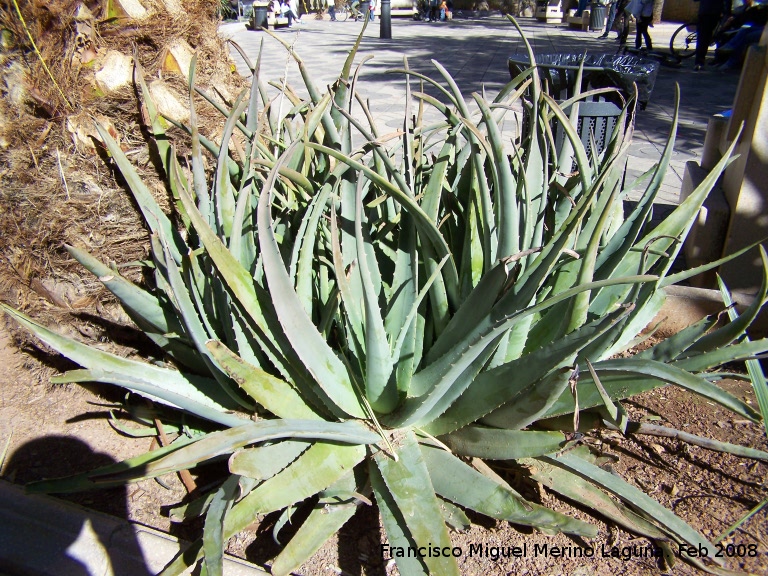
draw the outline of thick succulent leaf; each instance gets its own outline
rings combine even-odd
[[[519,395],[512,401],[508,402],[481,419],[480,424],[513,430],[519,430],[535,422],[546,414],[552,405],[562,396],[571,394],[567,389],[575,372],[569,368],[562,368],[552,372],[527,389],[524,394]]]
[[[61,494],[87,491],[97,488],[107,488],[125,485],[125,479],[95,482],[92,478],[96,476],[118,474],[128,470],[140,470],[152,461],[157,460],[197,440],[199,438],[182,436],[169,445],[120,462],[101,467],[91,471],[64,478],[37,481],[26,485],[25,490],[30,493]]]
[[[727,164],[736,142],[734,141],[723,157],[686,200],[682,203],[653,230],[635,244],[635,249],[627,252],[611,273],[612,276],[624,275],[629,271],[636,273],[644,265],[646,269],[658,262],[665,272],[674,260],[682,244],[678,239],[685,236],[701,206]],[[601,291],[593,300],[590,309],[592,313],[599,314],[608,309],[627,292],[622,286]],[[652,247],[654,252],[646,252],[645,247]]]
[[[587,348],[583,354],[595,361],[607,359],[627,350],[629,345],[652,321],[660,312],[666,300],[666,293],[658,287],[658,283],[652,286],[648,285],[642,287],[639,294],[629,295],[626,300],[632,301],[634,297],[635,309],[622,325],[620,335],[610,335],[612,346],[608,347],[609,342],[603,341],[597,341],[592,349]]]
[[[594,365],[603,386],[613,400],[628,398],[646,391],[666,386],[670,383],[681,385],[678,381],[671,382],[673,377],[681,376],[681,380],[686,384],[690,390],[716,402],[715,396],[726,401],[727,407],[734,406],[739,414],[746,411],[745,417],[755,421],[755,412],[745,404],[700,376],[696,376],[685,371],[687,367],[680,371],[679,366],[656,363],[665,368],[660,368],[659,375],[650,377],[646,374],[623,370],[620,366],[632,359],[622,359],[602,362]],[[583,410],[604,404],[590,374],[584,365],[577,387],[580,408]],[[540,418],[547,418],[573,413],[574,409],[573,395],[565,393]],[[733,358],[726,354],[716,364],[721,364]],[[762,342],[755,348],[765,350],[768,342]],[[618,364],[608,364],[611,370],[601,370],[609,362]],[[662,376],[662,371],[671,376],[669,380]],[[746,351],[746,357],[751,356],[751,351]],[[645,362],[653,361],[641,360]]]
[[[168,175],[170,161],[171,147],[165,132],[160,115],[146,83],[144,79],[144,71],[137,59],[134,59],[134,71],[133,78],[140,90],[144,109],[149,122],[147,128],[151,130],[154,142],[165,171]],[[193,56],[190,73],[194,78],[194,70],[196,63],[196,56]]]
[[[749,377],[755,393],[761,413],[766,434],[768,437],[768,385],[761,365],[759,361],[755,359],[751,359],[746,361]],[[718,282],[725,305],[728,307],[728,313],[731,321],[735,321],[739,316],[733,305],[733,300],[729,291],[720,277],[718,275]],[[761,254],[765,263],[765,252],[761,246]],[[745,335],[745,341],[749,343],[749,337]]]
[[[439,498],[438,500],[443,518],[447,526],[451,529],[458,532],[462,532],[471,528],[471,521],[466,514],[460,507],[445,499]]]
[[[354,296],[358,291],[353,288],[353,283],[347,276],[349,270],[350,276],[356,263],[352,262],[345,271],[345,260],[339,240],[339,230],[337,224],[336,212],[331,210],[331,249],[336,283],[345,312],[344,320],[349,332],[348,339],[352,341],[350,347],[360,362],[364,357],[364,324],[362,310],[359,304],[359,299]],[[359,275],[355,275],[355,279],[359,279]]]
[[[98,368],[84,370],[73,370],[51,378],[51,382],[55,384],[81,383],[96,382],[119,386],[155,402],[186,411],[196,416],[228,427],[237,426],[248,420],[232,413],[199,401],[188,394],[168,390],[166,386],[159,386],[150,380]]]
[[[205,556],[205,567],[209,576],[224,576],[224,550],[225,542],[223,536],[224,519],[232,506],[238,490],[238,476],[230,475],[215,493],[209,504],[205,519],[203,533],[203,549]]]
[[[718,268],[722,265],[735,259],[761,245],[768,241],[768,237],[759,240],[736,251],[724,257],[693,268],[688,269],[674,274],[669,274],[660,281],[660,286],[663,287],[681,283],[701,273]]]
[[[355,240],[356,238],[358,268],[361,279],[362,299],[365,312],[365,349],[366,355],[365,370],[365,382],[366,398],[375,412],[387,414],[397,406],[398,394],[395,381],[392,377],[393,364],[383,318],[378,302],[379,295],[374,287],[373,268],[377,266],[376,259],[368,257],[366,248],[371,244],[363,237],[362,222],[362,181],[359,182],[355,198]],[[375,275],[379,276],[378,268]]]
[[[601,514],[631,532],[655,539],[666,539],[666,534],[649,521],[643,518],[622,504],[617,502],[596,486],[578,475],[564,468],[554,466],[541,460],[523,459],[519,463],[527,468],[531,478],[567,498]],[[581,456],[583,452],[577,448],[579,455]],[[588,452],[585,447],[584,452]]]
[[[621,478],[590,463],[575,454],[566,452],[557,457],[551,456],[541,457],[542,461],[553,466],[567,469],[583,477],[618,497],[648,517],[657,520],[661,529],[688,544],[697,548],[706,547],[710,550],[714,550],[714,546],[675,514],[651,498],[642,491],[629,484]],[[722,565],[722,560],[714,558],[715,563]]]
[[[207,495],[197,498],[186,504],[172,508],[168,513],[169,521],[179,523],[185,522],[201,516],[206,512],[215,492],[210,492]]]
[[[501,317],[511,316],[531,305],[536,299],[541,286],[572,242],[573,236],[577,232],[582,220],[586,215],[599,188],[594,187],[580,197],[574,209],[570,211],[560,228],[553,232],[551,241],[545,244],[537,257],[522,274],[496,302],[491,312],[487,315],[475,326],[465,326],[462,331],[467,334],[466,339],[477,333],[488,329],[490,325]],[[591,284],[587,286],[573,287],[560,292],[555,291],[554,299],[547,300],[549,306],[568,299],[573,295],[586,290],[598,290],[607,288],[607,285]],[[621,290],[628,290],[628,286],[622,285]],[[454,357],[459,352],[454,352]]]
[[[548,109],[559,122],[563,129],[566,135],[568,140],[573,148],[573,152],[579,172],[579,177],[584,191],[590,190],[594,172],[581,139],[578,134],[575,127],[567,116],[565,112],[556,102],[552,97],[545,93],[541,96],[546,103]]]
[[[219,413],[227,419],[228,425],[232,425],[234,416],[226,414],[227,409],[234,407],[220,404],[215,399],[226,404],[227,400],[213,381],[140,362],[130,360],[98,350],[57,334],[4,304],[0,304],[6,314],[61,354],[84,367],[97,373],[100,381],[111,382],[121,385],[125,383],[142,384],[152,388],[151,394],[159,398],[168,397],[167,403],[179,407],[178,401],[190,400],[189,406],[202,406]]]
[[[215,219],[219,234],[227,238],[231,237],[235,218],[236,204],[235,194],[229,174],[229,144],[236,124],[239,120],[248,103],[247,99],[244,99],[246,93],[244,89],[238,96],[228,117],[223,130],[214,181],[213,194]]]
[[[254,281],[251,275],[230,252],[203,217],[188,194],[182,191],[180,196],[191,222],[204,245],[207,255],[213,262],[217,271],[247,314],[260,330],[273,341],[275,337],[265,319],[261,304],[258,297]]]
[[[406,525],[406,529],[418,548],[435,546],[440,548],[451,547],[450,541],[430,479],[430,475],[413,431],[404,430],[401,437],[395,440],[398,461],[382,451],[374,456],[375,462],[388,489]],[[458,567],[454,558],[441,555],[434,557],[427,555],[422,559],[432,574],[459,576]]]
[[[715,350],[687,358],[676,360],[672,363],[675,367],[691,372],[697,373],[720,366],[728,362],[735,362],[745,360],[759,356],[768,352],[768,338],[756,340],[746,340]]]
[[[332,148],[314,143],[308,142],[306,146],[332,157],[346,164],[352,169],[362,173],[384,192],[396,199],[413,217],[415,225],[420,233],[422,239],[427,240],[431,245],[431,249],[435,252],[436,263],[447,255],[452,256],[451,251],[436,224],[431,221],[421,208],[418,203],[398,187],[390,182],[387,178],[379,174],[368,166],[361,162]],[[458,279],[455,264],[451,258],[449,263],[447,276],[450,280],[449,284],[454,285],[458,283]]]
[[[240,188],[236,196],[236,201],[229,247],[232,254],[248,270],[253,270],[256,263],[258,249],[256,245],[255,238],[251,231],[253,215],[252,207],[254,198],[257,193],[257,183],[249,177]]]
[[[528,502],[517,494],[484,475],[444,450],[436,447],[421,445],[421,450],[436,492],[442,497],[462,506],[495,518],[517,524],[536,527],[551,531],[560,532],[587,537],[597,536],[597,529],[589,524],[569,517],[536,504]]]
[[[170,295],[175,302],[177,309],[186,329],[196,349],[209,367],[210,372],[219,384],[224,393],[235,403],[246,410],[253,410],[253,405],[245,400],[235,391],[233,383],[211,355],[205,344],[211,336],[210,332],[203,324],[199,315],[206,316],[204,311],[199,312],[190,296],[190,289],[184,282],[179,268],[170,256],[170,249],[168,241],[160,230],[159,239],[165,249],[165,277],[171,290]],[[182,255],[182,263],[189,266],[187,255]]]
[[[295,419],[321,419],[304,401],[294,388],[288,383],[254,366],[250,365],[220,342],[216,341],[209,341],[206,345],[211,354],[219,364],[242,389],[262,406],[280,418]]]
[[[754,296],[754,300],[744,311],[741,315],[732,316],[731,321],[724,326],[700,338],[683,353],[680,358],[694,356],[698,353],[705,352],[726,346],[743,335],[761,310],[768,294],[768,257],[761,245],[760,249],[763,265],[763,276],[760,288]]]
[[[590,374],[601,398],[602,406],[606,415],[606,421],[616,427],[622,434],[626,434],[628,419],[628,415],[621,403],[614,403],[602,384],[591,362],[586,358],[585,360],[589,369]],[[574,425],[577,431],[579,429],[578,422],[579,416],[577,411],[574,416]],[[574,394],[574,403],[578,404],[578,396],[576,396],[578,389],[571,394]],[[578,405],[576,409],[578,412]]]
[[[165,566],[158,576],[179,576],[190,573],[192,568],[196,566],[203,556],[203,542],[201,537],[185,549],[177,554],[175,558]],[[205,567],[201,566],[199,570],[203,571]]]
[[[325,205],[332,191],[331,185],[326,185],[312,200],[296,234],[296,240],[294,244],[290,267],[290,275],[295,281],[297,295],[302,304],[303,308],[308,315],[312,315],[313,297],[313,273],[312,269],[316,252],[315,248],[319,222],[325,210]]]
[[[758,421],[760,417],[755,411],[742,401],[713,384],[702,378],[677,367],[650,360],[627,358],[604,361],[593,365],[602,379],[602,372],[611,372],[629,374],[640,377],[651,377],[679,386],[715,402],[730,410],[751,420]]]
[[[562,338],[505,365],[480,373],[475,380],[458,400],[441,416],[425,426],[425,430],[434,435],[440,435],[457,429],[477,420],[516,397],[527,396],[529,391],[536,389],[549,391],[549,380],[542,381],[552,370],[567,367],[572,364],[576,353],[611,328],[628,311],[620,309],[605,317],[588,324]]]
[[[123,307],[132,318],[143,320],[144,325],[140,327],[144,330],[151,327],[151,330],[162,334],[173,332],[181,335],[183,332],[174,315],[171,311],[164,309],[157,297],[127,280],[114,270],[105,265],[85,251],[72,246],[64,246],[69,254],[99,279],[120,301]]]
[[[138,174],[130,161],[125,155],[120,147],[105,128],[97,123],[96,127],[98,132],[129,186],[134,197],[147,223],[152,231],[157,232],[159,228],[164,231],[167,237],[173,239],[172,252],[174,258],[178,263],[184,242],[165,214],[156,202],[149,189]]]
[[[655,345],[634,355],[635,358],[646,358],[661,362],[668,362],[676,358],[684,351],[716,325],[719,320],[719,314],[712,314],[705,317]]]
[[[483,275],[480,281],[453,316],[447,327],[433,345],[426,357],[427,363],[431,363],[447,352],[460,341],[462,331],[468,326],[473,326],[478,324],[482,318],[488,314],[496,301],[509,277],[509,271],[507,263],[502,261],[487,273]],[[426,388],[420,388],[414,387],[411,391],[411,395],[418,396],[425,392]]]
[[[395,342],[392,351],[392,357],[395,363],[397,389],[405,392],[409,390],[413,373],[415,369],[414,356],[416,344],[416,326],[415,313],[411,318],[411,311],[418,306],[416,297],[419,277],[415,226],[410,215],[401,213],[401,230],[396,250],[395,267],[389,299],[390,304],[385,319],[385,326],[390,342]]]
[[[513,175],[511,166],[504,150],[504,143],[499,127],[492,117],[490,109],[487,104],[479,95],[475,94],[474,98],[482,113],[492,155],[491,170],[495,171],[498,188],[496,188],[496,205],[498,216],[498,249],[497,258],[501,259],[520,252],[520,209],[517,196],[517,184]],[[525,176],[531,176],[535,173],[540,181],[542,172],[536,162],[541,162],[541,156],[538,146],[531,146],[530,152],[535,152],[528,159],[528,171]],[[532,181],[531,186],[539,190],[541,182]]]
[[[140,471],[143,478],[154,477],[192,467],[201,462],[207,461],[218,456],[229,454],[241,447],[262,442],[287,438],[296,439],[300,438],[338,442],[342,444],[362,445],[376,442],[381,438],[361,424],[353,421],[339,423],[308,420],[268,420],[248,423],[237,427],[212,433],[191,445],[148,464]],[[127,477],[127,473],[114,475],[100,475],[98,478],[110,481],[119,477]]]
[[[101,283],[117,297],[126,312],[142,331],[160,347],[195,372],[205,373],[209,369],[192,347],[184,339],[184,331],[177,318],[177,312],[168,308],[156,296],[137,286],[86,252],[71,246],[65,246],[68,252],[82,265],[98,278]]]
[[[595,213],[588,220],[579,238],[589,238],[584,248],[582,258],[578,261],[579,271],[576,280],[577,285],[590,282],[594,279],[595,265],[604,230],[611,214],[610,207],[615,200],[617,193],[615,189],[611,194],[605,194],[608,198],[608,206],[599,206],[600,200],[598,196],[598,217],[591,235],[589,235],[589,227],[595,219]],[[569,320],[565,327],[566,334],[582,326],[587,321],[591,292],[581,292],[570,302]],[[604,172],[593,186],[600,187],[610,172]],[[582,248],[577,245],[577,249]]]
[[[305,562],[330,538],[336,534],[342,527],[355,513],[357,509],[355,502],[339,502],[339,498],[322,498],[313,508],[308,518],[304,521],[290,541],[273,562],[271,568],[271,573],[277,576],[286,576]],[[355,491],[354,474],[349,474],[330,487]]]
[[[641,231],[643,226],[647,219],[666,173],[674,148],[674,144],[679,118],[679,89],[676,88],[674,114],[667,141],[659,161],[653,170],[652,178],[639,202],[634,209],[598,256],[597,267],[597,277],[602,278],[610,276],[632,247]]]
[[[423,560],[416,554],[409,554],[408,551],[417,550],[418,546],[408,530],[406,521],[375,462],[371,459],[369,465],[369,475],[372,487],[386,533],[389,549],[382,548],[382,556],[394,557],[400,573],[409,576],[426,576],[431,573]],[[397,554],[392,551],[403,551]]]
[[[181,197],[191,221],[203,242],[208,256],[213,260],[217,271],[221,276],[234,297],[258,330],[264,342],[263,351],[277,367],[286,373],[290,373],[294,382],[307,388],[311,384],[304,370],[299,367],[298,359],[294,356],[289,343],[282,332],[279,323],[268,306],[262,307],[262,302],[270,302],[270,295],[254,281],[251,275],[233,256],[205,221],[188,194],[182,191]],[[321,396],[321,389],[316,395],[325,400],[324,405],[330,409],[336,408],[339,416],[343,415],[330,400]]]
[[[364,412],[358,393],[354,388],[348,372],[302,308],[284,265],[273,231],[270,213],[272,190],[276,174],[273,170],[259,199],[258,214],[258,231],[264,270],[279,320],[292,346],[306,367],[321,387],[336,404],[350,416],[362,417]],[[277,162],[278,166],[288,156],[287,152]]]
[[[351,470],[365,455],[365,449],[359,446],[343,446],[318,443],[314,445],[290,466],[253,490],[249,494],[234,505],[225,519],[223,535],[223,540],[228,540],[257,519],[259,515],[279,510],[303,500],[319,492],[332,484]],[[159,576],[178,576],[195,564],[203,557],[203,544],[201,539],[192,544],[165,567]]]
[[[271,478],[290,464],[311,446],[310,442],[290,440],[284,440],[275,444],[242,449],[235,452],[229,459],[229,469],[231,473],[261,481]]]
[[[346,445],[319,443],[314,444],[289,466],[256,488],[233,507],[226,519],[224,536],[229,538],[247,527],[260,514],[272,512],[304,500],[327,488],[352,470],[366,455],[366,447],[359,445]]]
[[[470,425],[439,438],[455,453],[462,456],[476,457],[491,460],[508,460],[545,455],[562,448],[565,442],[565,437],[562,433],[554,432],[518,430],[506,430]]]
[[[737,445],[691,434],[673,428],[655,425],[643,422],[641,423],[629,423],[627,430],[634,434],[646,434],[656,436],[672,438],[680,440],[688,444],[698,446],[715,451],[729,453],[737,456],[759,460],[768,461],[768,452],[766,452],[745,446]]]
[[[428,392],[420,397],[406,400],[401,409],[390,422],[402,425],[406,424],[410,425],[415,423],[426,425],[448,409],[455,400],[474,382],[476,377],[494,353],[503,334],[493,339],[483,339],[474,346],[470,346],[464,355],[456,359],[455,363],[447,366],[443,364],[435,366],[435,370],[424,369],[414,377],[414,388],[419,389],[424,386],[420,381],[427,381]],[[441,373],[442,368],[447,369]]]
[[[287,575],[296,569],[313,555],[326,541],[337,533],[356,511],[356,506],[330,506],[320,505],[315,507],[285,548],[272,563],[271,573],[275,575]]]
[[[582,292],[616,283],[635,284],[655,281],[658,277],[647,275],[589,283],[572,288],[525,309],[499,318],[489,326],[481,326],[471,331],[448,353],[418,373],[414,378],[428,378],[433,384],[429,388],[431,392],[420,397],[407,399],[388,421],[389,425],[400,426],[415,424],[425,425],[443,413],[458,396],[463,393],[472,380],[461,376],[483,355],[490,355],[501,336],[515,323],[529,315],[543,311]]]
[[[423,336],[423,321],[419,316],[419,310],[423,300],[428,294],[434,282],[439,278],[442,267],[447,261],[447,257],[440,262],[438,267],[427,279],[418,294],[412,302],[410,310],[404,318],[401,327],[400,332],[392,348],[392,357],[398,361],[397,367],[398,375],[398,390],[415,395],[417,392],[412,385],[413,368],[419,364],[419,358],[416,353],[421,351],[424,339],[418,338],[419,335]],[[419,330],[420,322],[422,326]]]

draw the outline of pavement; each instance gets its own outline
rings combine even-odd
[[[439,61],[454,78],[469,102],[473,91],[493,95],[510,80],[507,63],[509,56],[526,54],[518,32],[505,17],[497,16],[458,18],[448,22],[428,23],[398,17],[391,22],[392,40],[380,39],[380,19],[370,23],[365,31],[355,64],[373,56],[362,68],[359,77],[359,90],[368,100],[376,122],[388,128],[384,133],[401,128],[405,99],[405,83],[402,75],[386,73],[390,69],[402,67],[406,55],[410,68],[436,79],[441,78],[432,61]],[[680,85],[680,120],[675,149],[670,167],[665,176],[657,204],[677,205],[686,161],[700,159],[709,116],[731,108],[740,75],[713,71],[693,72],[693,60],[688,59],[679,68],[661,67],[647,109],[638,112],[627,172],[628,180],[644,172],[658,161],[667,138],[674,111],[675,85]],[[362,26],[359,22],[334,22],[316,19],[311,15],[304,15],[302,24],[274,32],[303,59],[316,85],[323,88],[334,81]],[[557,24],[546,24],[531,18],[522,18],[518,21],[536,54],[563,53],[614,54],[619,48],[613,31],[608,39],[599,39],[600,32],[586,32]],[[288,51],[264,31],[248,31],[242,22],[221,25],[220,34],[238,44],[254,63],[263,41],[261,65],[264,80],[278,80],[285,76],[300,95],[306,95],[296,64],[288,58]],[[660,23],[650,29],[655,48],[668,50],[669,41],[679,23]],[[232,53],[240,74],[250,75],[244,60],[234,49]]]

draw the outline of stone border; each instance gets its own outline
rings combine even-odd
[[[696,322],[707,315],[717,313],[724,308],[722,297],[719,291],[715,290],[683,286],[669,286],[664,289],[666,293],[666,300],[659,313],[650,324],[654,325],[663,319],[664,322],[661,327],[662,333],[675,333]],[[749,333],[751,337],[759,337],[768,335],[768,314],[764,311],[758,315]],[[735,291],[732,295],[740,312],[754,301],[755,296]]]
[[[181,550],[187,548],[189,544],[159,531],[50,497],[24,494],[24,488],[0,480],[0,574],[11,576],[147,576],[159,573]],[[227,555],[224,565],[224,574],[228,576],[259,576],[269,574],[253,564]]]

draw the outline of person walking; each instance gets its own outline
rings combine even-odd
[[[631,14],[629,10],[630,6],[629,0],[619,0],[616,9],[616,19],[618,20],[617,29],[617,39],[622,46],[626,44],[630,28],[630,18]]]
[[[694,71],[698,71],[702,70],[706,63],[706,57],[713,35],[715,29],[722,18],[730,15],[730,0],[699,0],[699,7],[697,21],[697,36],[694,67]]]
[[[653,18],[653,0],[636,0],[633,13],[637,21],[636,25],[637,27],[636,31],[635,48],[640,51],[644,39],[645,45],[648,51],[653,49],[651,37],[648,30]]]
[[[374,21],[375,19],[376,0],[370,0],[369,5],[369,17],[370,21]]]

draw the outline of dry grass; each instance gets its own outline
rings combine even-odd
[[[26,25],[56,82],[52,81],[34,51],[11,0],[0,0],[0,27],[5,29],[0,57],[0,299],[47,321],[68,319],[74,311],[94,311],[96,306],[109,306],[110,296],[62,249],[65,243],[85,248],[101,260],[120,264],[143,259],[147,252],[147,235],[129,193],[124,190],[101,150],[76,141],[71,129],[75,126],[92,126],[93,117],[111,120],[121,144],[162,206],[169,207],[169,195],[145,137],[138,96],[132,87],[104,96],[93,88],[92,68],[82,65],[76,57],[76,12],[82,3],[93,12],[93,42],[99,54],[112,49],[135,57],[149,79],[163,76],[160,66],[164,46],[181,37],[197,52],[197,83],[212,93],[215,85],[227,93],[237,93],[245,83],[233,70],[226,47],[218,37],[217,0],[187,0],[183,6],[192,17],[176,17],[166,12],[160,0],[142,1],[155,14],[144,21],[107,20],[101,9],[107,2],[66,0],[18,0]],[[215,136],[224,122],[220,115],[200,101],[201,133]],[[186,90],[183,78],[163,78],[183,94]],[[139,268],[126,268],[126,275],[140,281]]]

